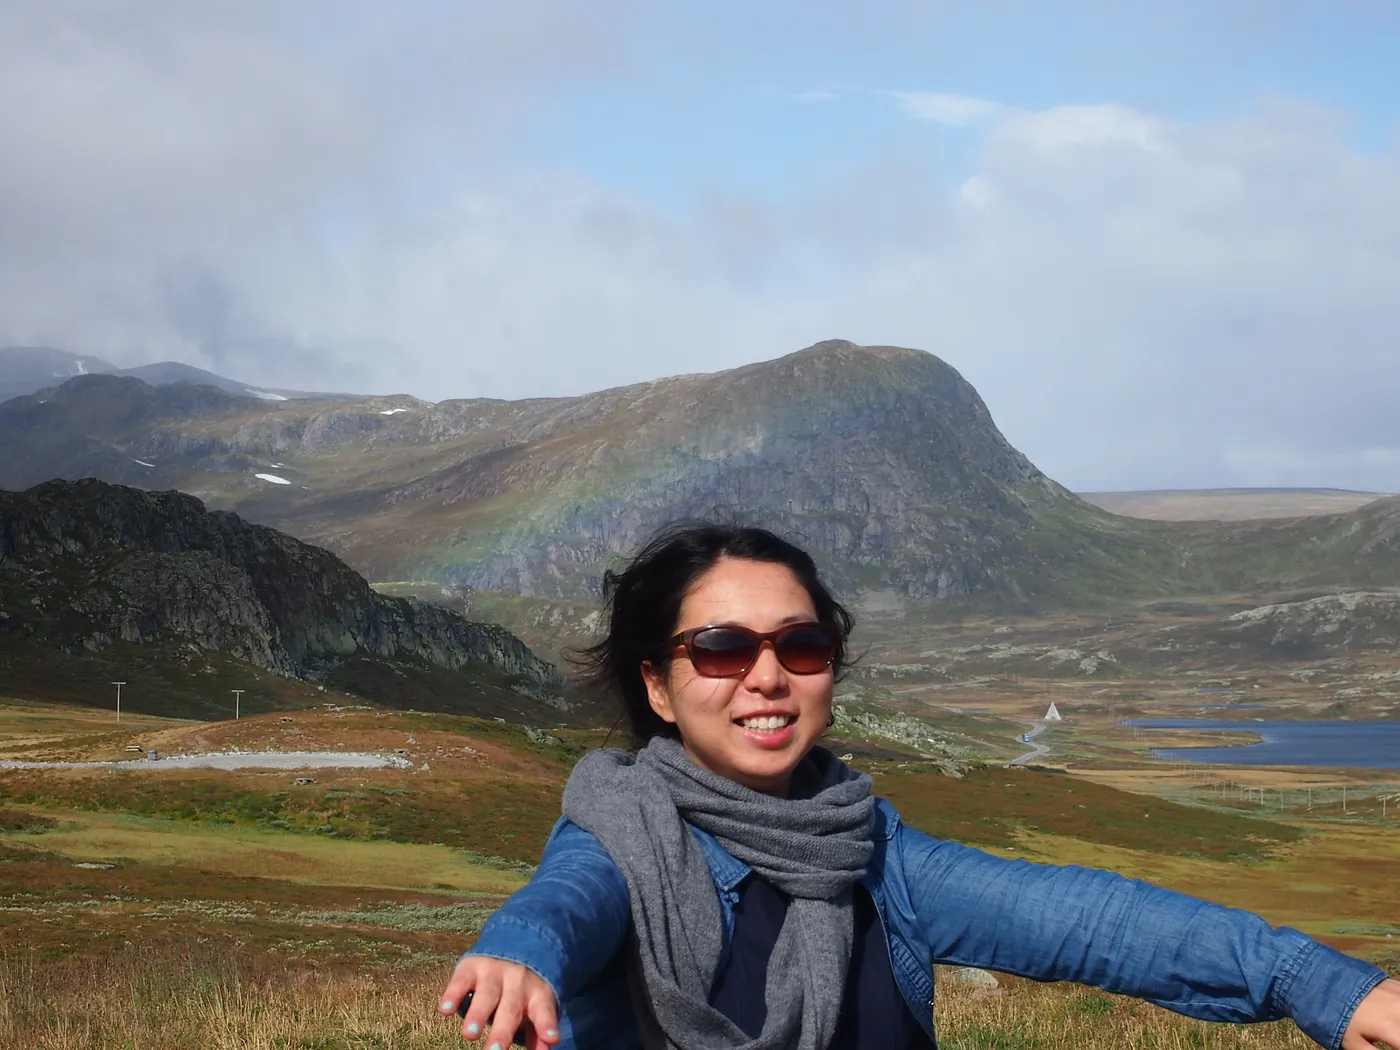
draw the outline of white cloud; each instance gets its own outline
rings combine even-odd
[[[912,117],[954,127],[965,127],[993,122],[1007,112],[1007,107],[987,99],[948,93],[891,91],[889,95]]]
[[[794,96],[794,100],[803,103],[824,103],[836,101],[840,96],[835,92],[827,89],[812,89],[801,92]]]
[[[0,107],[0,342],[48,342],[128,364],[172,356],[269,388],[355,389],[426,397],[558,395],[775,356],[828,336],[918,346],[942,355],[977,385],[1010,438],[1057,479],[1084,489],[1280,482],[1400,490],[1395,400],[1400,388],[1400,156],[1356,152],[1341,114],[1283,99],[1218,124],[1184,124],[1120,105],[1066,106],[1030,113],[959,95],[910,95],[926,119],[981,127],[971,170],[933,173],[904,158],[832,151],[830,163],[772,198],[710,188],[687,208],[661,206],[568,172],[524,168],[512,153],[509,124],[557,80],[612,76],[630,60],[585,3],[566,0],[415,8],[405,25],[368,2],[303,6],[223,2],[170,9],[140,0],[114,14],[99,0],[0,6],[0,97],[24,103]]]
[[[1104,104],[1100,105],[1064,105],[1037,112],[1001,112],[1013,126],[1009,132],[1036,148],[1047,151],[1075,149],[1100,145],[1121,144],[1148,150],[1161,149],[1162,121],[1122,105]]]

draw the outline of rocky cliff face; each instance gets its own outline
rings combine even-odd
[[[562,709],[560,674],[501,626],[470,622],[438,605],[375,593],[363,578],[330,553],[230,513],[207,511],[196,498],[176,492],[150,492],[88,480],[48,482],[22,492],[0,492],[0,627],[12,637],[33,640],[62,649],[99,650],[115,641],[144,642],[175,639],[224,653],[281,674],[318,680],[351,660],[409,664],[463,672]]]

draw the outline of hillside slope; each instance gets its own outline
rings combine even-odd
[[[51,481],[22,492],[0,492],[0,644],[43,648],[80,657],[118,645],[171,645],[218,654],[280,675],[333,683],[378,700],[485,713],[504,703],[509,713],[550,711],[550,724],[566,709],[559,673],[501,626],[471,622],[439,606],[377,594],[364,579],[328,552],[225,512],[207,512],[197,499],[177,492],[151,492],[89,480],[75,482]],[[421,690],[404,689],[405,696],[385,695],[384,680],[417,678]]]

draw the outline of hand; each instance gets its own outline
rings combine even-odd
[[[503,1050],[511,1046],[518,1032],[522,1034],[527,1050],[547,1050],[560,1040],[554,992],[543,979],[523,965],[485,956],[468,956],[460,959],[442,995],[438,1010],[445,1015],[452,1015],[468,991],[474,994],[462,1024],[463,1038],[472,1041],[481,1038],[488,1026],[487,1045],[492,1050]]]
[[[1400,980],[1389,979],[1376,986],[1361,1002],[1356,1009],[1343,1036],[1342,1050],[1373,1050],[1380,1041],[1400,1049]]]

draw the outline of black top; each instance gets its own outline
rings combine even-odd
[[[934,1045],[911,1012],[893,977],[884,930],[873,900],[864,886],[856,885],[854,897],[854,941],[837,1028],[831,1044],[844,1050],[934,1050]],[[767,965],[786,914],[787,898],[763,879],[751,874],[739,885],[739,897],[734,907],[734,929],[728,965],[718,974],[709,1002],[752,1038],[760,1035],[766,1015],[765,989]]]

